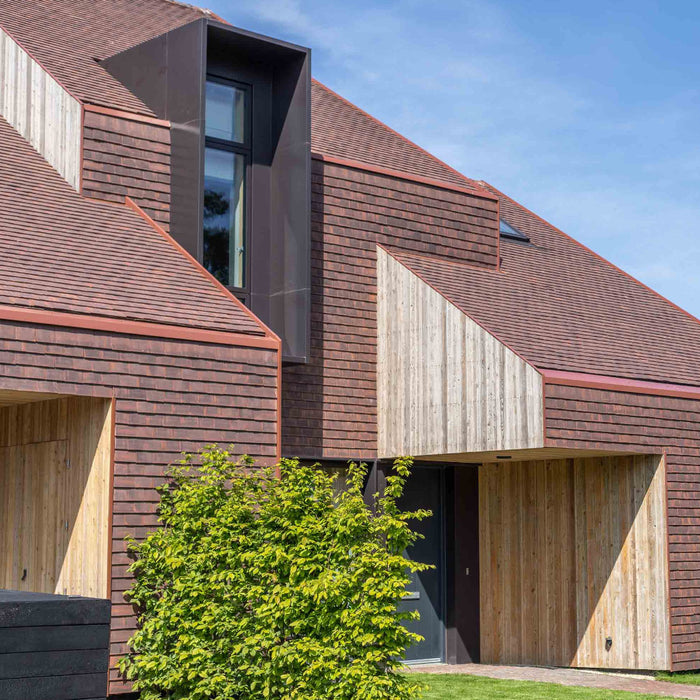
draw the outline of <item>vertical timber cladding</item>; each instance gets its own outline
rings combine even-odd
[[[405,454],[420,456],[543,447],[544,442],[542,377],[536,370],[383,249],[377,251],[378,280],[377,321],[377,349],[378,451],[381,458]],[[456,274],[469,274],[456,266]]]
[[[107,399],[73,397],[8,406],[0,408],[0,588],[31,592],[79,595],[100,598],[108,598],[108,572],[112,402]]]
[[[76,191],[80,189],[81,137],[82,105],[71,95],[18,44],[4,31],[0,28],[0,113],[59,173]]]
[[[670,640],[668,620],[667,542],[665,515],[665,462],[662,456],[640,455],[482,465],[480,472],[481,662],[628,669],[661,670],[670,668]]]

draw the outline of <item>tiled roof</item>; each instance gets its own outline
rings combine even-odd
[[[101,67],[99,61],[207,15],[206,10],[168,0],[0,0],[0,25],[72,94],[82,102],[154,116],[153,111]],[[360,162],[471,189],[478,189],[473,182],[324,86],[315,80],[312,85],[312,150],[321,154]]]
[[[479,189],[475,183],[343,98],[314,79],[311,92],[312,112],[312,151],[325,155],[343,159],[358,161],[370,165],[395,170],[411,175],[442,181],[468,189]]]
[[[166,238],[137,214],[124,205],[89,200],[74,191],[4,119],[0,118],[0,285],[0,304],[224,331],[261,335],[265,330],[255,319]]]
[[[500,197],[502,217],[532,239],[530,244],[501,240],[501,271],[484,271],[439,259],[391,252],[403,263],[476,321],[538,368],[700,386],[700,322],[510,199],[491,188]]]
[[[152,111],[99,65],[99,61],[206,15],[203,10],[168,0],[1,0],[0,5],[0,25],[74,96],[84,102],[151,115]]]

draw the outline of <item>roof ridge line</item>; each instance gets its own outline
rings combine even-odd
[[[638,279],[603,256],[546,220],[484,180],[478,180],[479,183],[492,190],[502,197],[508,200],[558,233],[574,243],[613,269],[620,273],[639,286],[651,293],[659,299],[668,304],[686,316],[692,321],[700,325],[700,318],[695,316],[648,285]]]
[[[202,276],[215,285],[224,296],[231,300],[251,319],[263,330],[263,334],[267,337],[275,340],[281,344],[280,338],[247,307],[226,287],[209,272],[179,243],[161,226],[155,221],[132,199],[127,195],[123,206],[132,210],[144,220],[193,265]]]
[[[446,163],[424,148],[409,139],[405,136],[360,107],[351,102],[347,99],[313,77],[311,82],[313,82],[351,107],[358,111],[395,135],[411,146],[419,150],[434,161],[469,183],[474,183],[476,182]]]
[[[479,321],[470,313],[464,310],[427,280],[419,273],[407,266],[382,244],[376,243],[377,247],[381,249],[394,260],[419,279],[448,303],[454,307],[502,345],[510,351],[540,375],[544,383],[544,377],[539,367],[533,362],[517,351],[508,343],[503,340],[496,334]]]

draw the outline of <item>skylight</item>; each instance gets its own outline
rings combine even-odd
[[[499,228],[501,237],[527,242],[529,242],[529,237],[522,233],[502,219],[500,219],[500,224]]]

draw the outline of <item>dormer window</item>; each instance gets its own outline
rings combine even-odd
[[[499,229],[501,237],[525,242],[529,242],[530,238],[509,224],[504,220],[500,218]]]
[[[204,202],[203,233],[203,264],[223,284],[231,289],[244,290],[247,285],[246,273],[247,259],[246,212],[247,190],[246,183],[250,162],[251,149],[250,140],[250,90],[244,85],[209,77],[206,84]]]

